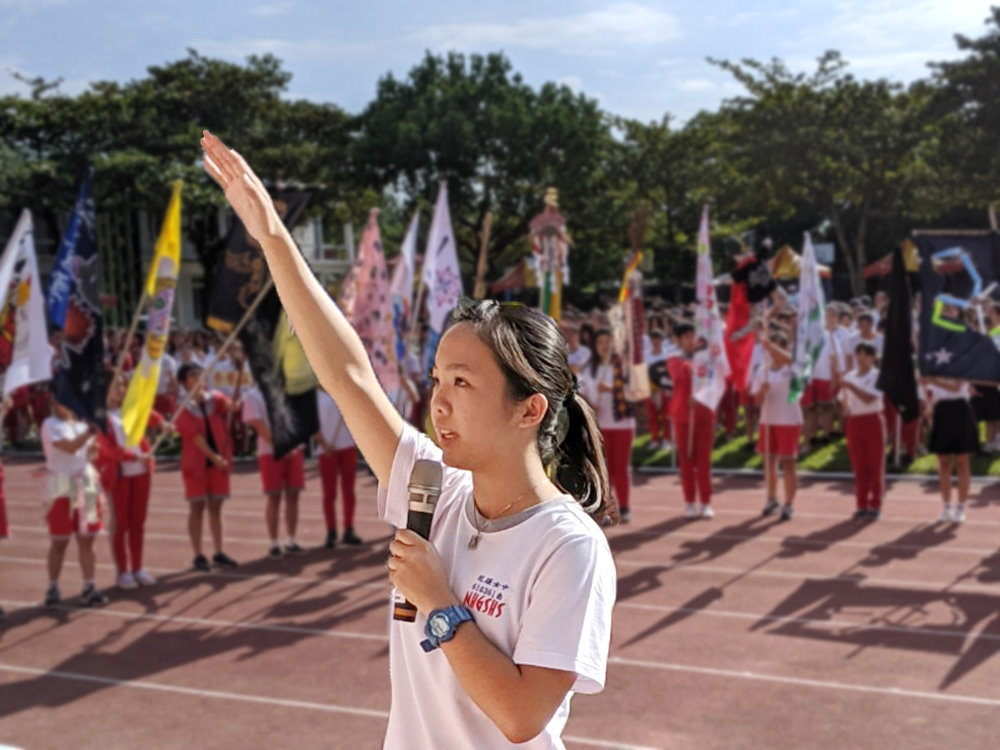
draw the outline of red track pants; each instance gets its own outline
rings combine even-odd
[[[605,445],[609,478],[619,509],[629,509],[630,483],[630,471],[631,453],[634,435],[634,429],[601,429]]]
[[[920,416],[908,422],[903,422],[900,427],[900,435],[902,452],[912,458],[916,456],[916,448],[919,440],[922,423]],[[884,412],[887,435],[887,439],[894,453],[896,448],[896,424],[899,419],[898,411],[890,401],[884,398]]]
[[[886,433],[885,422],[881,413],[852,416],[847,420],[846,431],[848,450],[855,478],[857,509],[880,509],[884,492],[884,480]]]
[[[661,438],[668,441],[671,436],[669,413],[670,399],[661,391],[653,393],[645,402],[650,433],[652,443],[659,442]]]
[[[684,499],[686,503],[694,503],[699,496],[703,504],[711,504],[711,456],[715,431],[715,420],[694,420],[694,438],[689,438],[692,422],[674,422],[675,446],[677,454]]]
[[[148,472],[134,476],[123,476],[119,477],[112,496],[113,513],[111,526],[112,548],[116,566],[120,573],[130,571],[134,572],[142,569],[144,534],[144,525],[146,520],[150,495],[151,476]],[[129,557],[132,563],[129,567]]]
[[[355,483],[358,458],[356,447],[352,447],[332,452],[320,454],[318,461],[322,487],[322,504],[327,530],[337,532],[337,524],[334,506],[337,495],[337,481],[339,476],[342,495],[342,504],[344,524],[345,529],[354,527],[356,502]]]

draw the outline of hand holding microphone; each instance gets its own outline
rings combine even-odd
[[[430,460],[417,460],[412,470],[408,487],[409,493],[409,508],[406,527],[424,539],[429,539],[434,510],[441,492],[442,478],[442,467],[440,463]],[[417,608],[396,590],[394,597],[393,620],[411,622],[415,621]]]

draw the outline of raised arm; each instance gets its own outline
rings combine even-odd
[[[266,189],[241,156],[206,130],[201,142],[206,154],[204,161],[207,171],[224,188],[227,199],[250,233],[261,246],[283,306],[313,368],[324,387],[336,401],[357,444],[379,481],[387,481],[404,422],[381,387],[358,335],[315,277],[281,220]]]

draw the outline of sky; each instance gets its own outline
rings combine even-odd
[[[554,80],[596,98],[608,112],[645,121],[660,120],[667,112],[681,122],[742,92],[732,77],[705,59],[780,58],[795,71],[811,72],[824,50],[839,49],[857,77],[910,81],[928,75],[927,61],[958,58],[954,34],[983,35],[991,0],[766,0],[759,2],[728,0],[586,0],[582,2],[437,0],[419,2],[270,0],[176,0],[156,3],[131,0],[0,0],[0,94],[28,90],[8,72],[63,79],[62,92],[75,95],[96,80],[126,81],[143,76],[147,67],[183,58],[190,47],[205,55],[240,62],[249,54],[274,53],[293,76],[287,96],[334,103],[356,114],[375,96],[377,80],[388,72],[402,78],[426,51],[480,53],[502,50],[531,86]]]

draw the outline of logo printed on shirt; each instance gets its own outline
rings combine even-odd
[[[491,617],[498,618],[502,615],[505,607],[504,594],[510,587],[497,579],[483,575],[479,575],[476,582],[470,586],[464,597],[463,604],[471,610]]]

